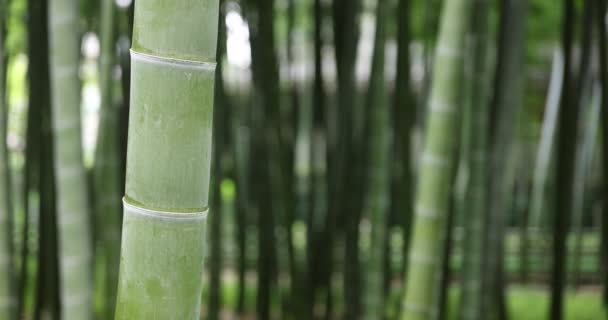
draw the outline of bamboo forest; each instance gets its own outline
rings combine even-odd
[[[0,0],[0,320],[608,320],[608,0]]]

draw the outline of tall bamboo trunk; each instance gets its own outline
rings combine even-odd
[[[438,281],[441,264],[442,249],[452,173],[452,158],[457,128],[458,116],[460,112],[460,84],[462,74],[464,50],[464,37],[470,13],[471,2],[466,0],[445,1],[442,13],[442,18],[436,53],[432,88],[430,94],[426,140],[421,158],[420,173],[417,189],[413,236],[409,256],[404,309],[402,318],[407,320],[424,319],[431,319],[437,316]]]
[[[596,140],[599,123],[601,97],[598,85],[594,83],[589,86],[587,91],[590,99],[585,99],[581,108],[582,115],[579,120],[578,146],[578,151],[575,163],[575,176],[573,190],[573,203],[572,230],[575,236],[574,249],[572,260],[572,284],[577,288],[580,283],[582,270],[583,248],[583,227],[588,194],[590,181],[592,177],[590,170],[595,150]]]
[[[285,156],[288,152],[283,139],[286,127],[282,120],[282,113],[279,98],[280,94],[278,60],[275,48],[274,0],[266,1],[253,1],[252,9],[257,13],[256,25],[253,29],[251,38],[252,50],[253,78],[256,91],[256,98],[260,103],[256,106],[261,108],[256,115],[256,129],[255,136],[259,135],[259,161],[262,161],[259,183],[263,183],[264,187],[258,190],[259,212],[259,235],[258,286],[257,299],[258,316],[261,320],[270,318],[270,300],[273,287],[277,289],[279,304],[283,310],[286,296],[284,290],[288,287],[290,276],[289,256],[291,241],[286,236],[289,225],[285,199],[288,192],[288,180],[285,174],[291,167],[284,162]]]
[[[607,10],[608,1],[604,0],[597,0],[597,6],[595,23],[598,39],[599,74],[601,83],[601,92],[602,96],[601,103],[601,131],[602,151],[601,155],[603,168],[603,173],[602,177],[604,190],[608,190],[608,170],[604,169],[608,167],[608,98],[608,65],[607,61],[608,55],[607,38],[607,32],[604,18]],[[601,236],[601,248],[600,257],[602,262],[600,266],[603,276],[602,301],[605,309],[608,307],[608,197],[604,197],[602,203]]]
[[[403,254],[404,259],[401,272],[405,272],[405,267],[407,263],[407,253],[409,246],[413,208],[412,202],[413,194],[413,180],[411,147],[412,135],[412,127],[414,123],[416,110],[415,101],[411,87],[410,74],[410,56],[409,52],[410,40],[410,26],[412,17],[411,0],[400,0],[397,9],[398,36],[397,71],[395,82],[393,111],[394,136],[400,138],[395,140],[393,158],[395,162],[393,167],[395,172],[393,176],[391,188],[391,214],[396,217],[401,223],[403,234]]]
[[[5,87],[6,72],[4,69],[6,58],[4,47],[4,28],[6,8],[6,0],[0,0],[0,319],[5,320],[14,319],[17,300],[13,278],[13,268],[11,223],[12,219],[10,184],[9,176],[10,176],[8,157],[8,150],[6,145],[7,123],[7,112],[8,106],[6,102]]]
[[[367,180],[369,184],[366,207],[370,215],[371,229],[371,241],[369,255],[365,271],[364,310],[363,319],[382,319],[385,310],[384,297],[384,259],[388,218],[390,181],[389,180],[390,160],[390,134],[388,125],[389,119],[389,106],[386,99],[385,76],[384,70],[385,64],[386,20],[388,14],[389,6],[386,1],[378,1],[376,11],[376,30],[370,82],[367,108],[371,110],[370,126],[369,163]]]
[[[357,53],[357,44],[359,37],[359,15],[362,4],[362,0],[334,0],[332,9],[337,78],[337,107],[327,109],[327,133],[326,137],[328,190],[327,221],[328,249],[336,240],[337,221],[343,221],[344,229],[344,268],[343,272],[344,316],[347,319],[357,320],[361,315],[360,300],[361,293],[360,286],[359,227],[364,191],[364,170],[365,140],[361,124],[365,119],[361,104],[357,102],[357,91],[354,70]]]
[[[488,57],[489,36],[487,30],[489,5],[487,0],[475,0],[473,4],[473,17],[469,61],[466,70],[472,74],[468,92],[471,111],[471,124],[469,136],[471,140],[471,151],[469,155],[470,166],[469,187],[465,195],[465,203],[468,208],[467,213],[463,212],[464,228],[464,258],[461,281],[460,318],[464,320],[476,320],[481,319],[481,302],[483,294],[480,276],[482,268],[482,256],[483,232],[486,203],[486,197],[487,143],[486,135],[478,133],[488,132],[488,84],[489,80]]]
[[[120,254],[121,200],[121,184],[118,128],[119,124],[118,115],[119,110],[114,106],[113,93],[114,84],[113,77],[115,62],[115,20],[116,12],[114,0],[104,0],[101,4],[101,47],[99,68],[100,72],[99,80],[101,89],[101,103],[95,160],[93,172],[95,196],[94,201],[95,216],[101,230],[100,239],[101,246],[99,249],[104,257],[104,278],[105,282],[104,307],[104,317],[111,320],[114,316],[114,312],[116,296],[116,286],[118,282],[118,271]]]
[[[134,31],[131,55],[132,63],[129,132],[121,259],[116,310],[116,319],[198,319],[200,312],[204,252],[205,248],[205,224],[208,208],[214,84],[218,18],[218,0],[188,1],[151,0],[138,3],[135,10]]]
[[[50,104],[48,100],[37,106],[41,112],[40,124],[40,141],[42,141],[40,152],[40,161],[38,161],[40,176],[40,185],[39,192],[40,202],[39,211],[38,264],[36,280],[37,281],[34,319],[60,319],[60,298],[58,243],[58,231],[54,161],[53,157],[54,147],[54,138],[52,132]],[[46,79],[42,79],[42,95],[48,97],[50,87]],[[46,61],[42,61],[42,65],[46,65]],[[46,7],[42,10],[46,13]]]
[[[310,204],[306,217],[307,245],[307,268],[308,278],[307,315],[312,319],[318,296],[324,288],[330,294],[330,282],[333,251],[332,241],[328,240],[334,237],[327,232],[330,226],[323,223],[326,218],[332,216],[327,210],[327,197],[326,148],[328,124],[326,115],[327,99],[324,80],[322,57],[322,51],[324,43],[323,32],[323,12],[324,6],[322,0],[315,0],[313,5],[314,27],[313,45],[314,59],[314,73],[312,98],[310,134],[310,189],[309,200]]]
[[[504,283],[503,274],[504,256],[504,236],[508,215],[511,211],[511,196],[515,179],[515,168],[513,164],[515,159],[515,138],[519,111],[523,102],[523,79],[522,75],[528,6],[527,0],[504,0],[501,5],[501,12],[498,48],[498,60],[495,77],[495,89],[490,114],[489,159],[487,175],[488,200],[486,204],[486,233],[483,250],[484,254],[482,278],[484,295],[481,314],[482,318],[492,318],[503,319],[507,318],[504,296]]]
[[[595,0],[587,0],[584,4],[581,34],[581,56],[579,62],[579,67],[577,77],[575,96],[573,102],[581,115],[578,120],[575,142],[577,149],[577,153],[575,157],[573,166],[572,209],[570,225],[575,237],[575,243],[573,261],[574,268],[572,278],[574,286],[577,286],[580,269],[580,254],[582,243],[582,225],[584,201],[584,191],[587,180],[584,173],[585,163],[589,161],[584,159],[588,156],[589,151],[585,151],[585,132],[594,126],[593,119],[589,119],[584,115],[589,113],[592,108],[591,101],[594,94],[594,87],[591,72],[592,48],[591,49],[594,28],[593,27],[595,4]]]
[[[220,0],[220,7],[218,29],[217,57],[218,63],[216,71],[215,87],[214,116],[213,169],[211,199],[211,209],[213,213],[210,218],[210,224],[209,237],[210,241],[209,268],[209,297],[207,317],[208,320],[217,320],[221,311],[222,295],[222,285],[223,248],[223,234],[222,226],[224,221],[222,212],[226,212],[222,201],[221,188],[222,180],[226,169],[222,162],[222,158],[227,151],[228,140],[227,133],[229,128],[227,111],[228,107],[224,89],[222,74],[223,65],[222,61],[225,50],[226,42],[225,33],[226,29],[224,7],[224,1]]]
[[[579,110],[573,100],[574,96],[572,89],[573,85],[571,77],[571,56],[573,37],[575,5],[573,0],[563,0],[562,42],[564,53],[564,69],[563,73],[564,85],[562,90],[558,120],[559,129],[558,134],[556,177],[557,192],[555,206],[555,215],[553,219],[553,236],[552,251],[553,263],[551,277],[551,295],[550,320],[563,320],[563,300],[566,271],[565,260],[567,250],[566,241],[569,218],[572,206],[572,196],[573,168],[576,151],[576,135]]]
[[[84,320],[92,318],[92,266],[90,229],[85,171],[82,159],[82,149],[80,123],[80,86],[78,73],[80,45],[78,29],[79,17],[78,2],[73,0],[50,0],[49,5],[49,48],[50,62],[52,118],[53,135],[55,139],[54,154],[56,175],[55,180],[57,199],[57,220],[59,236],[61,307],[62,320],[80,319]]]

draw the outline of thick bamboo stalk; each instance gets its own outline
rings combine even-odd
[[[390,183],[389,178],[389,167],[390,139],[388,125],[389,119],[389,106],[387,102],[384,82],[386,27],[386,20],[389,7],[387,1],[378,1],[376,11],[376,28],[370,85],[368,95],[368,106],[371,110],[370,131],[369,160],[368,177],[369,189],[366,206],[370,215],[371,227],[371,239],[370,252],[365,271],[365,282],[363,319],[383,319],[384,307],[384,261],[387,228]]]
[[[530,227],[540,227],[542,218],[545,195],[545,190],[550,167],[551,157],[553,151],[559,102],[560,95],[563,83],[563,57],[560,49],[555,49],[553,56],[552,69],[551,74],[545,107],[541,136],[537,153],[533,178],[533,183],[531,199],[531,205],[528,223]]]
[[[120,254],[120,218],[121,202],[120,195],[121,191],[120,165],[118,128],[118,110],[114,108],[113,93],[114,84],[113,79],[115,48],[115,2],[111,0],[103,0],[101,6],[101,47],[99,68],[100,72],[101,99],[100,118],[94,168],[95,208],[97,220],[100,224],[101,230],[101,251],[105,261],[104,279],[105,284],[104,317],[111,320],[114,316],[114,311],[116,296],[116,288],[118,280],[118,269]]]
[[[0,0],[0,320],[9,320],[15,318],[15,307],[17,302],[13,284],[13,265],[11,240],[12,240],[10,223],[11,219],[11,198],[9,180],[10,173],[8,159],[8,152],[6,144],[7,122],[7,108],[5,90],[5,71],[4,32],[3,28],[5,21],[6,4],[4,0]]]
[[[504,264],[504,234],[510,212],[513,186],[515,179],[515,137],[517,133],[519,114],[523,100],[523,69],[524,45],[526,37],[528,0],[507,0],[501,4],[501,10],[497,64],[495,78],[495,88],[491,110],[488,164],[486,180],[488,191],[486,204],[485,229],[486,235],[483,242],[483,267],[482,276],[483,294],[481,317],[485,319],[495,314],[500,319],[504,319],[506,311],[504,296],[504,282],[502,273]]]
[[[595,82],[589,92],[591,99],[587,99],[589,105],[583,105],[581,111],[584,115],[579,120],[578,151],[575,162],[575,176],[573,188],[573,205],[572,228],[575,235],[575,244],[573,260],[572,282],[574,286],[578,286],[581,273],[583,245],[583,227],[585,203],[590,181],[588,181],[592,178],[590,170],[595,151],[596,139],[598,134],[599,122],[601,99],[602,99],[599,86]]]
[[[608,1],[604,0],[597,0],[596,20],[594,20],[596,24],[596,34],[598,37],[598,47],[599,73],[601,84],[601,93],[603,98],[601,100],[601,138],[602,136],[601,152],[602,164],[603,168],[608,168],[608,66],[607,59],[608,55],[607,40],[606,41],[607,32],[604,18],[607,10]],[[603,262],[600,266],[603,275],[602,280],[603,284],[602,293],[602,301],[604,308],[608,307],[608,219],[603,218],[601,224],[601,252],[600,257]],[[608,187],[608,170],[603,169],[602,178],[602,185],[607,191]],[[602,203],[603,213],[608,212],[608,197],[604,197]]]
[[[85,172],[82,160],[82,149],[80,123],[80,86],[78,74],[80,45],[78,32],[79,14],[78,0],[51,0],[49,4],[49,45],[51,84],[52,128],[55,141],[54,152],[56,179],[58,229],[59,233],[61,307],[62,319],[86,320],[92,318],[92,305],[91,244]]]
[[[456,143],[457,122],[460,111],[460,90],[459,85],[462,73],[464,50],[464,37],[470,14],[470,0],[452,0],[444,3],[441,24],[436,52],[433,82],[430,97],[426,140],[420,166],[420,176],[417,188],[413,235],[408,264],[409,268],[406,280],[406,290],[402,318],[407,320],[424,319],[431,319],[437,316],[437,308],[439,269],[441,265],[442,248],[450,188],[453,150]]]
[[[564,68],[563,72],[564,84],[561,94],[560,109],[557,118],[559,130],[558,135],[556,170],[556,180],[555,215],[553,219],[552,241],[552,257],[550,318],[554,320],[562,320],[564,316],[564,309],[563,305],[566,270],[565,263],[566,241],[569,219],[572,208],[572,200],[573,182],[577,125],[579,115],[578,108],[574,100],[575,95],[572,89],[575,85],[571,78],[572,72],[571,68],[572,62],[572,47],[574,36],[574,25],[576,14],[576,8],[574,0],[564,0],[562,8],[562,41],[564,56]]]
[[[218,14],[218,0],[189,0],[176,2],[168,0],[138,1],[135,11],[133,43],[131,54],[132,61],[130,111],[121,259],[116,312],[116,319],[199,319],[205,244],[205,224],[208,207],[214,86]]]
[[[485,134],[478,133],[488,132],[488,88],[487,84],[489,79],[487,50],[489,44],[488,29],[488,13],[489,9],[487,0],[475,0],[473,6],[473,16],[471,40],[471,53],[467,71],[471,72],[471,81],[467,92],[470,96],[471,118],[471,125],[469,135],[471,142],[471,151],[468,158],[470,166],[469,186],[465,195],[465,205],[469,210],[463,211],[465,244],[464,245],[464,268],[462,268],[462,280],[460,306],[460,319],[467,320],[475,320],[480,319],[481,301],[483,294],[480,276],[482,268],[482,260],[483,226],[486,204],[487,139]]]

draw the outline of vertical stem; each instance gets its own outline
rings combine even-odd
[[[4,34],[5,15],[7,7],[4,0],[0,0],[0,278],[0,319],[7,320],[15,318],[16,296],[13,283],[13,276],[12,237],[10,224],[12,219],[11,196],[9,182],[10,171],[8,160],[8,150],[6,145],[7,123],[7,111],[8,107],[5,93],[6,85],[5,81],[6,77],[5,65]]]
[[[488,21],[489,3],[485,0],[474,0],[473,5],[473,16],[470,52],[467,71],[471,73],[471,81],[468,92],[471,111],[471,125],[469,135],[471,142],[471,150],[469,154],[470,171],[469,186],[466,192],[464,201],[469,209],[467,214],[463,214],[464,224],[464,266],[461,270],[462,282],[462,293],[460,301],[460,317],[464,320],[476,320],[481,319],[480,311],[483,294],[481,281],[483,232],[487,193],[485,188],[488,152],[486,135],[478,133],[488,132],[488,84],[489,80],[488,57],[489,35],[487,31]]]
[[[552,250],[553,264],[551,276],[551,295],[550,318],[554,320],[563,320],[563,300],[566,269],[565,267],[567,227],[572,206],[572,196],[573,168],[576,151],[575,152],[578,112],[578,108],[573,101],[571,71],[571,55],[575,14],[574,0],[563,0],[562,41],[564,53],[564,67],[563,74],[564,84],[562,92],[558,117],[558,142],[556,174],[557,195],[556,199],[555,216],[553,220],[553,239]]]
[[[116,320],[139,319],[198,319],[200,312],[206,220],[209,190],[213,106],[218,18],[218,0],[189,0],[177,2],[166,0],[152,0],[137,3],[135,11],[132,51],[131,95],[125,195],[121,258],[116,311]]]
[[[95,209],[101,229],[101,251],[105,258],[105,268],[104,272],[105,286],[104,315],[108,319],[113,319],[116,296],[116,286],[118,282],[118,272],[120,253],[120,228],[121,224],[120,217],[121,213],[120,186],[121,181],[120,172],[121,168],[119,152],[119,137],[117,133],[119,110],[114,107],[113,94],[114,83],[113,76],[115,61],[115,23],[116,9],[114,0],[103,0],[101,4],[101,47],[99,68],[100,72],[101,101],[100,118],[94,166]]]
[[[61,305],[62,320],[80,319],[85,320],[92,318],[92,269],[90,227],[88,210],[85,172],[82,160],[82,149],[80,123],[80,86],[78,74],[80,45],[78,29],[79,15],[78,2],[73,0],[50,0],[49,5],[49,52],[50,60],[52,119],[53,135],[55,139],[54,153],[56,177],[55,182],[57,197],[57,222],[59,234]]]
[[[599,72],[601,84],[601,93],[603,98],[601,100],[602,153],[603,177],[603,191],[608,190],[608,161],[608,99],[604,98],[608,96],[608,65],[607,60],[608,56],[607,37],[606,25],[604,19],[607,9],[607,0],[597,0],[598,6],[596,12],[597,15],[595,21],[596,23],[598,40]],[[603,210],[601,226],[601,248],[600,259],[602,262],[600,266],[603,276],[602,300],[604,308],[608,307],[608,197],[604,197],[602,204]]]
[[[386,20],[389,8],[387,1],[378,1],[376,11],[376,26],[373,57],[367,108],[371,110],[369,156],[370,157],[367,180],[369,187],[366,206],[370,213],[371,231],[371,241],[369,257],[365,270],[364,311],[363,319],[378,319],[383,317],[385,308],[384,300],[385,296],[383,287],[384,273],[384,259],[387,228],[389,201],[389,170],[390,142],[389,129],[386,125],[389,121],[389,107],[386,99],[384,70],[385,64]]]
[[[442,250],[452,173],[452,160],[453,150],[456,144],[457,116],[460,112],[460,91],[459,84],[461,80],[464,53],[464,37],[470,12],[471,2],[467,0],[452,0],[444,3],[435,60],[434,75],[430,98],[426,140],[421,158],[419,183],[417,189],[413,235],[408,263],[409,267],[406,279],[406,290],[402,320],[434,319],[437,315],[437,288],[441,263]]]

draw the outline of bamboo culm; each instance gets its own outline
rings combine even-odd
[[[436,51],[433,81],[429,99],[427,133],[420,165],[420,173],[417,189],[412,242],[408,262],[408,269],[402,319],[406,320],[429,319],[437,316],[438,283],[441,261],[445,222],[447,212],[453,165],[452,157],[456,141],[458,116],[460,112],[460,89],[458,85],[461,81],[464,51],[464,37],[470,14],[471,0],[452,0],[444,3]]]
[[[14,273],[12,260],[11,229],[11,201],[9,173],[8,152],[6,143],[7,123],[7,108],[5,90],[5,77],[6,73],[4,69],[5,64],[4,33],[3,27],[5,22],[6,0],[0,0],[0,320],[10,320],[15,318],[15,307],[17,302],[14,288],[13,277]]]
[[[464,263],[460,304],[460,319],[467,320],[481,320],[481,300],[483,296],[482,284],[479,278],[482,267],[483,222],[485,213],[487,152],[487,142],[486,135],[478,133],[488,132],[488,107],[487,84],[489,79],[487,50],[489,45],[487,29],[488,25],[488,0],[475,0],[473,6],[473,23],[470,47],[472,51],[467,69],[471,74],[470,90],[466,93],[470,95],[471,121],[471,126],[469,134],[471,146],[469,157],[470,170],[469,183],[465,196],[465,204],[469,209],[462,213],[465,225]]]
[[[116,13],[115,2],[111,0],[102,0],[101,5],[101,32],[100,73],[99,80],[101,88],[101,98],[100,119],[93,173],[95,193],[94,203],[95,217],[101,228],[101,246],[102,254],[105,258],[105,266],[104,275],[105,283],[104,308],[105,318],[111,320],[114,316],[114,311],[116,296],[116,287],[118,280],[118,272],[120,245],[120,217],[121,213],[120,176],[120,165],[118,128],[118,109],[114,107],[113,94],[114,83],[113,76],[115,57],[115,19]]]
[[[80,45],[78,29],[79,15],[78,1],[70,0],[50,0],[49,5],[49,45],[51,88],[52,130],[55,141],[54,149],[57,220],[60,259],[61,317],[65,320],[86,320],[92,318],[92,266],[90,229],[85,171],[82,157],[80,115],[79,49]]]
[[[124,212],[116,316],[116,320],[145,319],[198,319],[200,314],[206,221],[208,208],[213,108],[219,4],[217,0],[189,0],[177,2],[169,0],[151,0],[137,3],[135,10],[131,64],[131,89]]]
[[[389,4],[385,1],[378,1],[376,11],[376,31],[372,64],[372,75],[368,95],[368,106],[371,110],[369,155],[370,157],[368,175],[369,191],[366,206],[370,214],[371,228],[371,239],[370,254],[366,265],[365,280],[363,319],[378,319],[383,317],[384,308],[384,260],[387,226],[389,203],[389,174],[390,142],[389,129],[386,125],[389,121],[389,106],[387,102],[384,82],[386,27],[386,18],[388,14]]]

